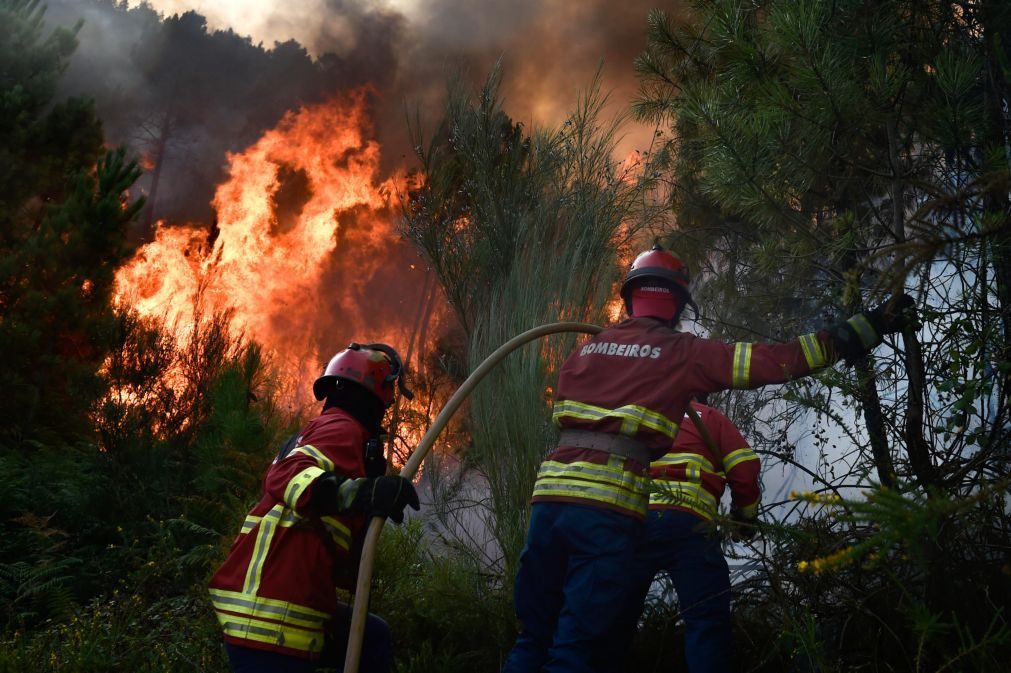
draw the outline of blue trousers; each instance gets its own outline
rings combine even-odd
[[[642,530],[642,523],[634,517],[595,507],[565,503],[548,502],[533,504],[528,533],[515,583],[515,610],[523,628],[503,667],[503,673],[586,673],[604,671],[604,658],[627,596],[632,589],[634,576],[630,572],[635,540]]]
[[[609,656],[610,661],[620,661],[629,649],[644,602],[656,574],[662,571],[668,572],[677,595],[681,616],[684,621],[686,663],[689,673],[729,673],[732,669],[732,635],[730,605],[731,591],[728,566],[712,524],[694,515],[676,510],[650,510],[643,535],[639,540],[633,572],[635,576],[634,589],[629,595],[615,642],[619,648]]]
[[[327,634],[326,644],[319,661],[315,662],[275,652],[255,649],[229,643],[224,643],[233,673],[312,673],[319,667],[333,668],[343,672],[351,615],[350,605],[341,604],[336,615],[332,628]],[[392,664],[392,640],[389,627],[384,620],[370,613],[367,618],[364,631],[359,668],[359,673],[388,673]]]

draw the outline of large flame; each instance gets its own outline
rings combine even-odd
[[[413,342],[419,305],[425,303],[424,290],[430,286],[415,252],[397,237],[388,200],[395,183],[380,176],[380,147],[373,138],[365,91],[359,91],[321,104],[292,111],[244,152],[229,155],[228,179],[218,187],[213,203],[217,216],[214,229],[158,223],[154,241],[146,245],[116,274],[117,301],[132,306],[143,315],[159,317],[180,334],[193,324],[195,314],[231,311],[233,328],[266,347],[284,374],[300,382],[303,391],[308,391],[307,379],[319,374],[321,363],[351,340],[386,341],[405,352]]]

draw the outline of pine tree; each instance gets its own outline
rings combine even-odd
[[[43,8],[36,0],[4,0],[0,5],[0,189],[0,350],[5,354],[0,371],[0,383],[6,392],[0,415],[0,442],[17,444],[28,437],[34,441],[71,442],[87,430],[87,413],[104,392],[99,370],[105,356],[118,340],[118,320],[111,305],[113,271],[127,252],[124,243],[126,226],[140,205],[125,203],[123,195],[140,173],[119,151],[102,157],[102,133],[90,102],[80,99],[53,101],[56,80],[74,49],[74,30],[57,29],[45,37],[43,29]]]
[[[850,313],[897,291],[915,292],[929,329],[912,328],[851,373],[829,370],[817,384],[792,386],[788,403],[817,409],[851,445],[818,477],[828,490],[870,479],[892,486],[910,502],[959,501],[1007,482],[1009,346],[1011,342],[1006,281],[1011,173],[1006,139],[1009,127],[1008,46],[997,36],[1010,25],[1007,3],[967,2],[768,0],[751,4],[730,0],[701,0],[683,25],[656,11],[651,15],[649,49],[637,62],[643,85],[637,113],[670,126],[670,143],[666,150],[678,227],[670,237],[704,274],[703,306],[719,306],[712,331],[737,339],[784,330],[784,336],[822,326],[824,317]],[[995,578],[1006,543],[992,543],[992,530],[1007,530],[1007,515],[980,507],[970,516],[952,515],[924,534],[915,562],[896,554],[887,577],[873,577],[881,592],[893,592],[908,631],[896,631],[896,641],[920,638],[916,665],[922,670],[950,666],[973,651],[986,668],[999,661],[1007,620],[998,613],[997,639],[991,638],[993,596],[962,580],[973,568]],[[839,558],[844,539],[863,541],[870,532],[860,525],[821,521],[830,534],[824,558]],[[850,598],[798,593],[798,598],[827,626]],[[846,661],[856,666],[866,651],[858,640],[847,639]],[[884,621],[894,606],[878,605],[875,614]],[[888,527],[903,517],[897,512],[878,523]],[[778,590],[791,580],[765,576]],[[1007,583],[1000,580],[991,590],[1007,596]],[[853,426],[854,405],[865,427]]]
[[[983,13],[965,14],[945,4],[910,2],[765,2],[751,5],[717,0],[697,3],[693,23],[680,29],[660,11],[651,16],[650,50],[638,61],[644,84],[638,114],[671,123],[676,141],[672,154],[678,227],[675,239],[705,268],[714,269],[707,291],[723,307],[734,307],[732,322],[765,334],[775,314],[788,313],[783,336],[820,325],[812,318],[851,313],[891,292],[917,286],[923,297],[942,292],[954,310],[983,318],[978,324],[990,352],[1005,353],[1011,330],[1002,337],[982,324],[1008,316],[1002,282],[995,284],[996,313],[980,294],[966,302],[962,288],[930,286],[929,275],[939,262],[961,273],[1004,274],[1000,251],[1009,219],[996,194],[1008,189],[1007,149],[987,138],[1005,137],[1007,114],[997,120],[985,117],[986,101],[1006,100],[1006,74],[985,71],[982,55],[1001,45],[978,40],[988,30]],[[872,361],[858,368],[857,395],[863,407],[879,481],[886,484],[908,474],[923,488],[941,485],[937,456],[931,456],[930,410],[924,407],[925,374],[931,364],[914,331],[906,331],[900,364],[910,383],[901,408],[904,419],[896,440],[905,449],[898,459],[884,441],[888,419],[881,416],[873,373]],[[1008,17],[989,7],[991,24],[1003,26]]]
[[[466,333],[469,371],[505,341],[532,327],[561,320],[606,321],[604,305],[614,297],[614,284],[620,275],[617,253],[636,229],[649,222],[654,211],[643,206],[649,183],[613,160],[617,124],[600,119],[604,97],[594,82],[562,127],[529,133],[506,114],[498,96],[499,73],[496,69],[475,96],[460,82],[451,87],[444,116],[427,143],[415,127],[423,181],[411,194],[405,210],[405,228],[430,261]],[[482,560],[510,579],[525,535],[529,498],[538,464],[554,439],[548,419],[551,391],[558,368],[572,348],[573,336],[531,345],[510,356],[474,393],[471,409],[473,448],[466,458],[487,481],[491,494],[487,525],[493,532],[501,556]]]

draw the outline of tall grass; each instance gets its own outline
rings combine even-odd
[[[560,127],[527,132],[506,115],[499,96],[500,72],[497,67],[475,94],[459,81],[451,83],[444,116],[427,142],[417,121],[413,130],[423,168],[421,186],[411,193],[405,209],[405,228],[430,261],[466,331],[469,367],[473,369],[491,352],[516,334],[542,324],[566,319],[602,323],[620,275],[619,261],[635,233],[659,214],[648,197],[652,186],[637,167],[629,168],[613,159],[623,118],[601,119],[607,100],[596,78],[576,102],[574,111]],[[469,414],[472,445],[464,463],[489,492],[477,518],[493,534],[498,554],[485,560],[489,571],[509,582],[523,542],[536,467],[556,438],[550,419],[550,400],[558,369],[578,338],[566,335],[528,346],[510,356],[474,393]]]

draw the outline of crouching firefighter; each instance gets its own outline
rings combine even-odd
[[[403,381],[403,367],[397,352],[386,344],[351,345],[334,356],[312,387],[317,400],[326,400],[321,414],[304,426],[275,459],[264,476],[262,499],[248,514],[225,562],[210,581],[211,600],[224,633],[225,648],[235,673],[314,671],[318,664],[342,668],[350,621],[350,606],[338,600],[336,588],[352,590],[367,521],[370,516],[385,516],[400,524],[406,505],[418,510],[419,499],[411,482],[399,476],[386,476],[386,462],[379,439],[381,423],[398,387],[405,398],[413,397]],[[386,622],[369,614],[363,644],[361,673],[388,672],[392,659],[392,643]]]

